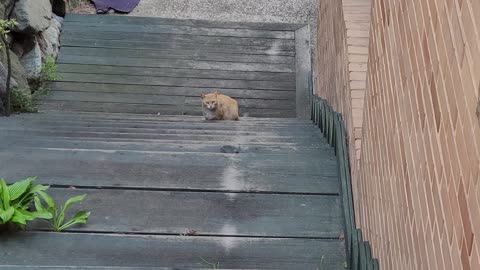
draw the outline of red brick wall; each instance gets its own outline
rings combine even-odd
[[[362,230],[366,239],[371,241],[374,256],[380,259],[381,269],[480,270],[480,116],[476,113],[480,89],[480,0],[370,0],[321,0],[319,15],[316,88],[317,94],[327,99],[335,110],[343,114],[347,128],[357,224]]]
[[[374,0],[373,5],[368,70],[368,85],[365,100],[363,147],[360,164],[360,173],[355,194],[358,226],[362,228],[366,239],[371,241],[374,254],[379,258],[382,269],[480,270],[480,127],[476,113],[480,84],[480,0]]]
[[[363,116],[364,97],[366,88],[366,75],[367,67],[369,35],[371,0],[320,0],[319,11],[316,60],[316,67],[317,73],[315,79],[316,93],[327,100],[334,109],[342,114],[348,131],[349,152],[352,169],[352,180],[356,182],[360,156]]]

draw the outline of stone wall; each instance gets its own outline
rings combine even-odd
[[[12,86],[15,90],[22,91],[29,96],[34,89],[30,89],[28,81],[37,79],[40,75],[42,64],[48,57],[56,57],[58,53],[60,44],[59,40],[63,19],[53,14],[52,9],[54,7],[59,11],[58,5],[52,7],[51,0],[5,0],[0,3],[0,18],[6,20],[11,19],[15,19],[18,24],[12,28],[8,38],[11,50],[10,51],[13,82]],[[7,73],[7,66],[6,47],[0,50],[0,103],[6,92],[5,84]],[[56,2],[64,2],[62,1],[53,1]]]

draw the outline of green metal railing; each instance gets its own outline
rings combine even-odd
[[[356,228],[350,172],[350,168],[345,129],[341,114],[336,112],[329,106],[325,100],[317,96],[312,96],[312,111],[311,118],[320,129],[331,146],[334,147],[338,162],[339,174],[341,185],[340,193],[343,207],[345,223],[345,241],[346,245],[348,269],[353,270],[379,270],[378,260],[372,258],[370,245],[368,241],[363,241],[361,230]]]

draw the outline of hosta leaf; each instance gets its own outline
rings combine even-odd
[[[32,194],[36,193],[40,191],[44,191],[48,189],[49,187],[50,186],[46,186],[39,184],[35,184],[37,185],[34,185],[30,188],[29,193],[33,193]]]
[[[84,211],[80,211],[76,213],[72,219],[58,228],[57,231],[61,231],[73,225],[78,224],[84,224],[87,222],[89,215],[90,217],[90,212]]]
[[[86,196],[86,194],[78,196],[76,196],[71,198],[67,200],[63,207],[61,208],[61,212],[63,212],[72,204],[79,201],[83,200]]]
[[[0,179],[1,194],[2,198],[3,207],[5,210],[9,208],[10,206],[10,198],[8,188],[4,179]]]
[[[38,211],[32,212],[32,213],[34,217],[35,218],[48,219],[52,219],[53,217],[53,215],[49,212],[46,210],[42,210],[44,211]]]
[[[0,219],[5,223],[9,221],[11,219],[15,212],[15,209],[12,207],[10,207],[6,210],[1,212],[0,215]]]
[[[47,204],[49,208],[50,207],[55,208],[55,204],[52,198],[46,193],[42,191],[38,191],[38,193]]]
[[[16,217],[14,216],[21,216],[21,218],[27,221],[29,221],[35,219],[35,217],[32,212],[26,211],[28,210],[19,209],[15,209],[15,211],[14,215],[12,219]]]
[[[34,199],[34,204],[37,211],[46,211],[46,210],[43,206],[41,202],[39,197],[36,196]]]
[[[30,183],[36,179],[32,177],[31,177],[17,182],[16,182],[8,187],[8,189],[11,202],[12,201],[18,198],[27,191],[28,187],[32,184]]]
[[[17,223],[24,225],[26,225],[26,221],[31,219],[21,213],[17,211],[15,211],[15,213],[12,218],[11,221]]]

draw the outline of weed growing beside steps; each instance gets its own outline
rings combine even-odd
[[[71,219],[65,222],[65,212],[70,205],[84,199],[86,195],[76,196],[69,199],[66,202],[61,208],[57,208],[54,201],[46,192],[49,187],[39,184],[33,184],[35,178],[31,177],[16,182],[8,186],[3,178],[0,179],[0,229],[24,229],[28,222],[39,219],[49,220],[52,227],[55,231],[61,231],[75,224],[84,224],[87,222],[90,212],[82,210],[77,212]],[[43,201],[48,205],[44,208]]]
[[[59,79],[60,77],[57,72],[57,68],[54,57],[49,56],[45,59],[45,63],[43,63],[40,75],[38,78],[29,80],[30,88],[31,86],[32,91],[31,95],[27,92],[31,90],[28,90],[17,89],[11,93],[11,107],[13,112],[17,112],[32,113],[38,111],[37,106],[36,100],[48,94],[50,90],[50,84],[51,82]]]

